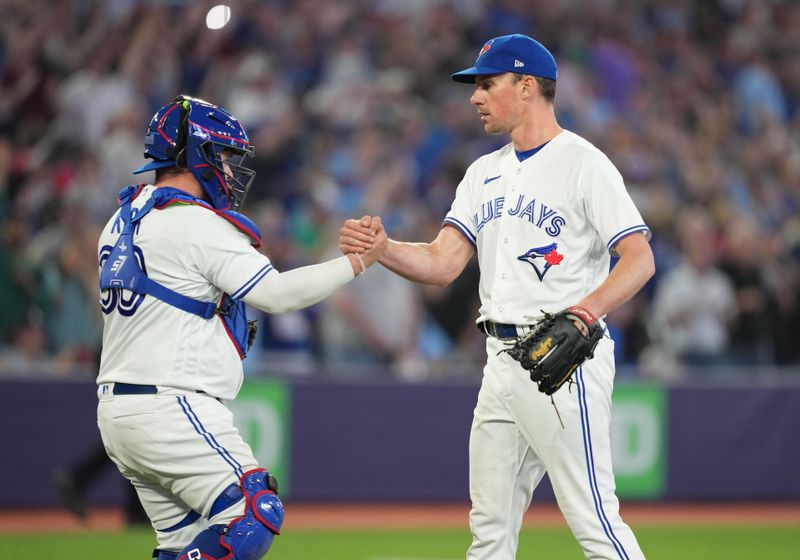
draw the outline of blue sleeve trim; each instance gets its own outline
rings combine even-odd
[[[275,269],[271,264],[267,264],[261,269],[237,291],[230,296],[233,299],[237,300],[242,298],[265,276],[271,271]]]
[[[444,223],[453,225],[455,227],[464,235],[471,244],[477,248],[476,238],[468,228],[463,223],[456,219],[451,217],[447,217],[444,219]]]
[[[650,230],[646,225],[642,224],[642,225],[633,226],[625,229],[616,234],[607,244],[607,248],[609,252],[613,252],[613,248],[616,243],[621,239],[633,233],[642,231],[649,232]]]

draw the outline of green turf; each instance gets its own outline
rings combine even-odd
[[[268,556],[269,560],[456,560],[464,558],[469,539],[468,530],[390,531],[291,531],[279,537]],[[635,529],[648,560],[797,560],[800,556],[800,526],[794,527],[647,527]],[[87,560],[109,558],[116,560],[147,560],[154,543],[152,532],[145,530],[131,530],[118,533],[0,535],[0,558],[34,560]],[[560,528],[526,529],[521,534],[518,560],[533,559],[580,560],[583,556],[568,531]]]

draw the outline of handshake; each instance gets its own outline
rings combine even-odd
[[[383,257],[388,249],[388,237],[379,217],[371,217],[367,215],[358,220],[354,219],[347,220],[339,230],[339,249],[347,256],[350,261],[356,276],[360,275],[370,266]]]

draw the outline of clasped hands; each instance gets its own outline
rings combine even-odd
[[[363,273],[365,269],[380,259],[386,252],[388,248],[388,237],[379,217],[373,217],[366,215],[359,219],[348,219],[339,230],[339,247],[343,254],[347,255],[350,260],[356,275]]]

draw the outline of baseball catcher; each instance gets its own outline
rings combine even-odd
[[[594,350],[603,334],[603,330],[596,318],[584,308],[573,306],[555,314],[544,313],[544,318],[534,326],[532,331],[517,339],[512,346],[500,352],[506,352],[524,368],[530,372],[531,380],[537,384],[539,391],[549,396],[556,392],[565,382],[569,381],[577,368],[588,359],[592,358]]]

